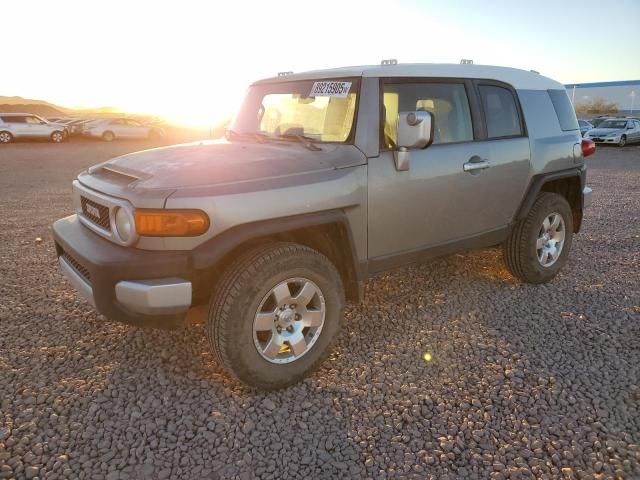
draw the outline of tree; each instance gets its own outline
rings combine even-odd
[[[618,108],[617,104],[608,102],[602,97],[597,97],[589,101],[578,104],[575,107],[576,113],[581,114],[611,114],[618,113]]]

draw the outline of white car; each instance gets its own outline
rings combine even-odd
[[[31,139],[39,138],[48,139],[55,143],[62,143],[68,136],[68,131],[63,124],[50,122],[36,115],[23,113],[0,113],[0,143],[9,143],[18,138]]]
[[[629,143],[633,143],[640,142],[640,121],[632,118],[611,118],[602,122],[595,128],[588,131],[583,137],[598,143],[612,144],[622,147]]]
[[[83,136],[99,139],[106,141],[112,141],[115,139],[158,139],[164,137],[164,132],[161,128],[143,124],[135,120],[127,118],[116,118],[114,119],[107,119],[94,121],[87,125],[82,131]]]

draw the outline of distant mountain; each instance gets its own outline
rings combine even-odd
[[[13,113],[30,113],[47,117],[48,116],[66,116],[70,110],[41,100],[28,99],[18,96],[0,96],[0,112]]]
[[[29,113],[47,117],[86,116],[118,115],[125,115],[122,110],[115,107],[106,106],[95,108],[90,108],[72,109],[56,105],[45,101],[34,99],[28,99],[18,96],[0,96],[0,112],[13,113]]]
[[[64,117],[68,114],[57,109],[47,105],[31,104],[4,104],[0,103],[0,113],[26,113],[33,114],[45,117]]]

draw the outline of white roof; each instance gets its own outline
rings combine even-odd
[[[565,89],[563,84],[543,76],[535,72],[506,67],[491,66],[470,64],[400,64],[393,65],[376,65],[345,67],[304,72],[269,78],[255,82],[255,84],[270,83],[298,80],[307,80],[319,78],[370,77],[428,77],[484,79],[501,81],[511,85],[517,89],[539,90],[556,89]]]

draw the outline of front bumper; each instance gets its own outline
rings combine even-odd
[[[161,328],[175,328],[183,319],[192,303],[192,269],[188,253],[147,251],[118,246],[92,232],[82,225],[76,214],[53,223],[53,232],[59,264],[63,272],[78,292],[90,302],[103,315],[113,320],[140,326],[151,326]]]
[[[616,144],[620,142],[620,136],[616,136],[614,137],[584,137],[593,141],[598,144],[598,143],[611,144]]]

